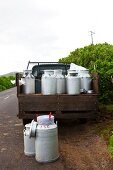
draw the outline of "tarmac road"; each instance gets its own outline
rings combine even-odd
[[[62,160],[60,159],[53,163],[41,164],[36,161],[34,157],[29,157],[24,155],[23,135],[23,131],[24,127],[23,128],[22,120],[19,120],[17,116],[18,112],[18,101],[16,95],[16,88],[11,88],[11,89],[4,91],[0,93],[0,170],[64,170],[64,166]]]
[[[8,113],[15,116],[18,112],[18,104],[16,103],[18,103],[16,95],[16,88],[17,87],[6,90],[2,92],[0,92],[0,112],[3,113]]]

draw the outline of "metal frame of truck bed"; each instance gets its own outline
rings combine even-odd
[[[77,118],[93,118],[97,115],[98,111],[98,104],[99,86],[99,75],[96,73],[92,74],[93,79],[92,82],[92,88],[94,93],[89,94],[71,95],[66,94],[52,95],[44,95],[40,93],[36,94],[23,94],[22,91],[22,86],[19,86],[19,81],[21,77],[21,74],[17,73],[16,76],[17,93],[18,101],[19,112],[18,115],[19,118],[24,120],[25,119],[32,119],[36,118],[37,115],[48,114],[49,114],[50,111],[55,117],[56,118],[70,119]]]

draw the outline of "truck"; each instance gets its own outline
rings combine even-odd
[[[23,85],[19,85],[19,80],[21,79],[22,75],[23,74],[17,73],[16,74],[17,95],[18,101],[18,110],[19,110],[18,114],[18,118],[23,120],[24,125],[34,119],[39,115],[49,114],[50,112],[54,115],[55,119],[79,119],[96,118],[96,117],[98,113],[98,105],[99,85],[99,75],[96,73],[91,74],[92,78],[92,82],[91,87],[93,91],[93,93],[81,93],[78,95],[61,94],[49,95],[45,95],[41,93],[41,77],[44,71],[44,70],[53,69],[61,69],[63,70],[63,74],[66,75],[67,71],[70,67],[70,63],[48,62],[30,62],[29,60],[27,68],[28,69],[30,65],[33,65],[32,70],[32,74],[34,75],[35,79],[35,93],[33,94],[27,94],[23,93]]]

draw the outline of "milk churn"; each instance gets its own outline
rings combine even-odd
[[[57,94],[61,94],[65,93],[65,78],[62,74],[62,70],[60,69],[56,70],[54,70],[54,74],[56,78],[57,82],[56,81],[57,87]]]
[[[25,78],[25,92],[26,94],[35,93],[35,79],[33,75],[32,76],[32,71],[30,70],[28,70],[28,73],[26,77]]]
[[[56,94],[56,79],[54,75],[54,70],[44,70],[44,74],[42,75],[41,82],[41,88],[42,94],[47,95],[51,95]]]
[[[89,70],[80,70],[78,74],[78,75],[80,78],[80,87],[81,91],[82,89],[86,91],[91,90],[91,81],[92,81],[91,77],[89,73]]]
[[[22,85],[22,93],[25,93],[25,77],[27,76],[28,72],[27,70],[24,70],[23,73],[21,80],[21,85],[22,83],[21,87]]]
[[[68,75],[66,77],[66,83],[67,93],[71,95],[76,95],[80,94],[80,78],[78,77],[78,73],[74,70],[68,70]]]
[[[35,157],[38,162],[44,163],[48,162],[52,162],[58,159],[59,155],[58,146],[58,134],[57,125],[55,124],[53,125],[47,125],[49,126],[43,125],[38,125],[36,131],[35,149]]]
[[[30,137],[30,131],[31,123],[27,124],[25,126],[24,132],[23,130],[24,136],[24,154],[28,156],[34,156],[35,154],[35,137]]]

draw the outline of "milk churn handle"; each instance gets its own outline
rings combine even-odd
[[[26,130],[24,128],[23,133],[25,133],[25,137],[26,135]]]
[[[29,133],[29,136],[31,139],[32,131],[33,120],[32,120]]]
[[[30,128],[29,138],[30,136],[30,138],[35,136],[36,134],[36,129],[37,125],[33,123],[36,121],[32,120]]]
[[[49,120],[51,120],[51,117],[52,113],[50,112],[49,116]]]
[[[37,117],[41,115],[40,114],[38,111],[36,114],[36,119],[37,121]]]
[[[39,115],[40,115],[37,111],[36,116],[36,120]]]

